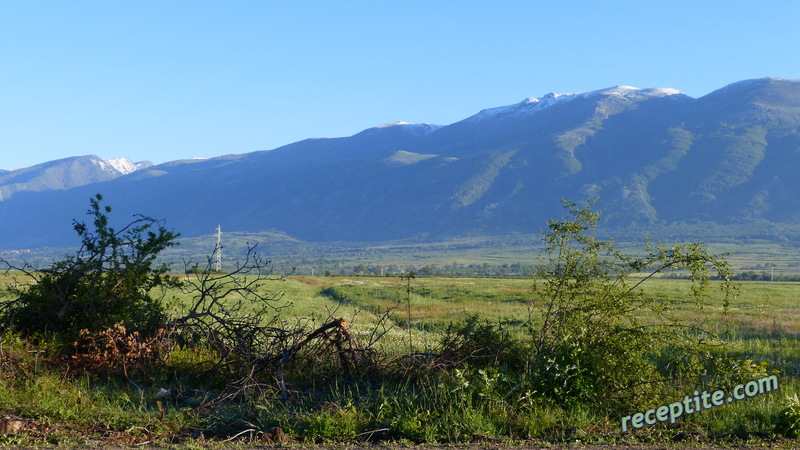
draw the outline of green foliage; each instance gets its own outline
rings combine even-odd
[[[12,436],[0,436],[0,445],[15,444],[26,447],[51,447],[57,444],[86,445],[85,430],[96,430],[109,436],[148,426],[151,433],[164,433],[171,422],[177,426],[183,418],[172,407],[158,424],[153,419],[159,416],[156,400],[167,403],[167,399],[158,399],[157,393],[158,388],[139,390],[129,383],[113,379],[102,380],[86,377],[69,377],[64,374],[63,367],[48,368],[42,359],[41,351],[15,333],[7,331],[0,339],[0,410],[4,414],[23,418],[29,423],[27,432],[19,433],[17,442],[2,440]]]
[[[528,280],[433,280],[405,272],[401,278],[268,278],[266,264],[249,247],[246,262],[228,273],[211,272],[186,263],[186,281],[179,286],[187,309],[171,322],[170,335],[158,370],[138,378],[148,366],[133,367],[134,350],[150,351],[149,340],[137,336],[130,321],[99,328],[87,339],[105,359],[138,371],[125,382],[93,372],[72,378],[42,363],[46,340],[30,341],[8,332],[0,342],[0,409],[50,424],[75,424],[97,433],[117,432],[131,443],[189,442],[187,434],[167,430],[202,430],[211,439],[255,439],[276,426],[299,442],[413,441],[430,443],[501,442],[540,438],[572,442],[619,434],[618,417],[665,403],[699,388],[729,387],[767,375],[770,346],[753,347],[750,334],[739,339],[735,359],[723,357],[735,352],[721,343],[709,321],[722,322],[735,293],[725,261],[706,253],[700,245],[651,246],[636,256],[628,256],[593,235],[600,214],[568,202],[569,217],[549,223],[544,236],[547,252],[537,267],[533,294]],[[673,426],[657,425],[642,433],[670,433],[702,427],[709,433],[765,431],[777,398],[760,397],[687,417]],[[96,198],[90,211],[99,232],[75,225],[80,235],[97,238],[84,244],[81,255],[69,259],[74,267],[98,252],[100,235],[122,236],[108,230],[107,212]],[[764,283],[751,302],[759,313],[770,298],[795,298],[793,288]],[[798,429],[796,399],[775,417],[775,429],[790,436]],[[96,271],[83,270],[89,279],[100,283],[130,265],[112,263],[113,257],[94,256],[105,261]],[[783,371],[797,366],[796,341],[780,340],[782,350],[774,365]],[[678,268],[691,280],[655,280],[654,274]],[[22,295],[37,291],[35,284],[8,302],[6,312],[20,312]],[[70,370],[97,362],[88,352],[83,360],[71,354]],[[37,282],[50,275],[56,287],[62,271],[28,272]],[[337,327],[316,324],[321,314],[342,315]],[[131,256],[133,244],[103,253]],[[714,272],[720,279],[721,293],[709,292]],[[284,305],[276,286],[299,305]],[[797,386],[781,384],[781,391],[791,395]],[[167,277],[159,265],[150,276]],[[781,337],[775,324],[772,338]],[[99,288],[77,292],[106,292]],[[149,284],[153,290],[167,285]]]
[[[797,438],[800,434],[800,399],[795,392],[795,394],[786,398],[782,410],[774,417],[775,427],[775,431],[789,438]]]
[[[486,367],[498,367],[502,365],[518,370],[525,367],[527,352],[522,342],[511,335],[506,325],[501,321],[496,324],[472,314],[467,318],[465,323],[461,324],[452,323],[448,325],[441,340],[441,348],[440,353],[447,358],[477,366]]]
[[[0,320],[27,335],[42,335],[52,333],[63,343],[70,343],[77,338],[81,330],[96,332],[109,329],[118,324],[145,335],[152,335],[165,324],[164,304],[151,293],[157,288],[177,287],[177,281],[167,274],[168,266],[156,264],[155,259],[161,251],[174,245],[177,234],[162,227],[159,221],[139,215],[129,224],[118,230],[110,226],[108,215],[111,211],[110,206],[101,206],[102,196],[98,194],[90,200],[90,208],[87,213],[92,218],[91,226],[81,221],[74,221],[73,227],[81,240],[81,245],[76,254],[55,262],[47,268],[37,271],[25,270],[36,281],[29,286],[12,286],[13,299],[1,303]]]
[[[577,404],[594,404],[615,410],[650,401],[666,382],[684,381],[691,385],[697,382],[708,367],[709,345],[721,342],[704,319],[681,323],[672,316],[672,301],[655,300],[644,293],[639,285],[664,270],[681,268],[689,271],[692,282],[692,294],[697,310],[701,311],[706,302],[710,270],[715,270],[723,282],[724,295],[721,306],[725,312],[737,289],[731,285],[727,262],[707,253],[698,243],[668,247],[650,245],[643,256],[628,256],[616,250],[611,242],[599,240],[591,233],[599,220],[599,213],[592,211],[591,203],[584,207],[565,201],[570,217],[548,221],[548,230],[542,234],[547,247],[545,259],[535,273],[537,295],[544,308],[542,325],[534,330],[531,384],[533,389],[554,400]],[[670,352],[660,360],[652,358],[669,345]],[[632,274],[645,274],[642,278],[631,280]]]
[[[6,413],[46,422],[50,430],[73,426],[75,445],[85,444],[87,438],[113,444],[103,436],[115,435],[129,446],[150,441],[150,445],[223,446],[234,442],[218,443],[251,428],[255,430],[233,440],[240,443],[261,437],[259,433],[279,426],[298,446],[305,442],[378,443],[440,442],[531,445],[527,439],[545,439],[552,442],[604,442],[619,434],[619,414],[592,404],[570,404],[533,389],[531,375],[504,362],[530,359],[531,334],[521,327],[526,311],[520,299],[509,303],[509,296],[530,296],[530,279],[417,279],[413,288],[429,290],[433,298],[425,300],[443,306],[442,311],[415,311],[414,318],[422,324],[465,303],[480,317],[458,337],[463,352],[471,352],[470,345],[486,345],[486,356],[509,347],[520,351],[503,352],[496,366],[494,357],[465,359],[464,364],[450,365],[431,354],[413,356],[427,366],[413,379],[384,376],[389,364],[409,360],[406,346],[390,338],[406,336],[406,330],[395,328],[375,347],[389,353],[367,378],[356,377],[345,382],[326,371],[317,383],[292,384],[284,391],[268,374],[224,389],[229,380],[215,371],[216,353],[210,348],[175,346],[162,373],[150,379],[134,378],[141,391],[130,382],[93,376],[65,377],[60,368],[45,370],[44,354],[14,334],[6,335],[0,345],[0,404]],[[781,379],[780,391],[683,417],[674,425],[661,424],[631,433],[631,439],[667,445],[676,433],[698,433],[720,446],[731,445],[712,436],[766,436],[774,430],[770,415],[781,411],[780,397],[794,394],[797,384]],[[353,318],[351,331],[358,340],[371,325],[351,305],[319,292],[330,286],[358,304],[384,294],[387,305],[401,299],[405,285],[397,278],[316,278],[326,284],[309,284],[307,277],[271,281],[265,290],[283,289],[296,305],[280,312],[285,318],[306,317],[337,306],[339,314]],[[793,284],[747,283],[732,322],[751,320],[765,310],[790,318],[798,287]],[[742,358],[730,380],[739,383],[757,379],[765,374],[762,361],[771,359],[770,335],[752,332],[733,339],[729,352]],[[690,298],[689,280],[654,279],[644,286],[649,297],[664,301]],[[54,445],[53,430],[0,439],[0,443],[32,446],[45,444],[43,435]],[[798,342],[784,336],[781,373],[799,365]],[[434,344],[424,348],[421,339],[438,340],[447,326],[415,328],[415,346],[443,354]],[[682,385],[661,394],[646,396],[658,405],[692,392]],[[468,322],[469,316],[454,315],[440,321],[456,332]],[[690,303],[677,301],[675,308],[693,317]],[[399,308],[395,323],[405,323],[406,312]],[[719,318],[719,310],[707,310],[704,315]],[[162,423],[158,406],[159,400],[166,411]],[[502,309],[494,316],[489,309],[493,305]],[[721,300],[721,294],[710,288],[710,294]],[[653,359],[642,359],[642,365],[652,365]],[[424,299],[414,295],[415,307]],[[206,441],[193,440],[202,432]],[[587,355],[576,353],[582,364]],[[623,415],[637,411],[631,405]],[[171,392],[163,397],[162,387]],[[309,372],[305,365],[297,369]]]

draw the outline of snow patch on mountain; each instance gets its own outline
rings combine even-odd
[[[381,125],[376,127],[377,128],[387,128],[395,126],[410,125],[410,123],[401,121],[395,121],[397,122],[392,122]]]
[[[412,127],[420,129],[426,133],[426,134],[435,131],[444,126],[428,123],[411,123],[398,121],[396,122],[387,123],[376,127],[374,127],[379,129],[393,127],[397,126]]]
[[[134,172],[140,168],[128,158],[119,158],[117,159],[111,159],[107,161],[113,168],[120,172],[124,174],[128,174]]]
[[[652,88],[644,89],[628,86],[614,86],[614,87],[583,93],[551,93],[539,98],[530,97],[517,104],[486,109],[465,120],[474,121],[503,117],[522,116],[538,112],[558,104],[581,98],[588,98],[598,96],[620,96],[635,102],[674,95],[683,95],[681,91],[671,88]]]
[[[488,119],[508,116],[525,115],[537,112],[550,107],[560,102],[572,100],[576,94],[564,94],[551,93],[539,98],[530,97],[517,104],[486,109],[467,119],[471,121]]]
[[[148,161],[135,163],[128,158],[106,159],[100,158],[98,157],[93,160],[94,164],[104,170],[117,172],[122,175],[126,175],[134,172],[138,170],[152,166],[154,164]]]
[[[614,87],[590,92],[580,95],[587,97],[598,95],[615,95],[624,97],[633,100],[644,100],[665,97],[673,95],[679,95],[683,94],[681,91],[673,88],[652,88],[644,89],[628,86],[616,86]]]

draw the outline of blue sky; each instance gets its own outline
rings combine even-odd
[[[158,162],[270,149],[306,138],[348,136],[373,126],[396,121],[449,124],[488,108],[556,92],[584,92],[612,86],[674,87],[696,98],[735,81],[766,76],[800,78],[800,2],[793,0],[753,1],[458,1],[127,1],[41,1],[0,1],[0,168],[19,168],[63,157],[92,154]]]

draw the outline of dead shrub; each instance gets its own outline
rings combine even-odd
[[[79,338],[73,344],[74,353],[70,355],[68,361],[71,367],[88,373],[100,376],[122,376],[126,379],[136,376],[148,377],[151,369],[166,359],[173,345],[164,329],[157,330],[155,334],[150,336],[143,336],[137,331],[129,332],[122,324],[116,324],[112,327],[95,333],[83,328],[79,333]]]

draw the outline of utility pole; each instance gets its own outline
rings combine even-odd
[[[216,258],[215,265],[215,272],[222,272],[222,258],[221,253],[222,255],[221,232],[221,225],[218,225],[217,230],[217,242],[215,248],[215,254]]]

